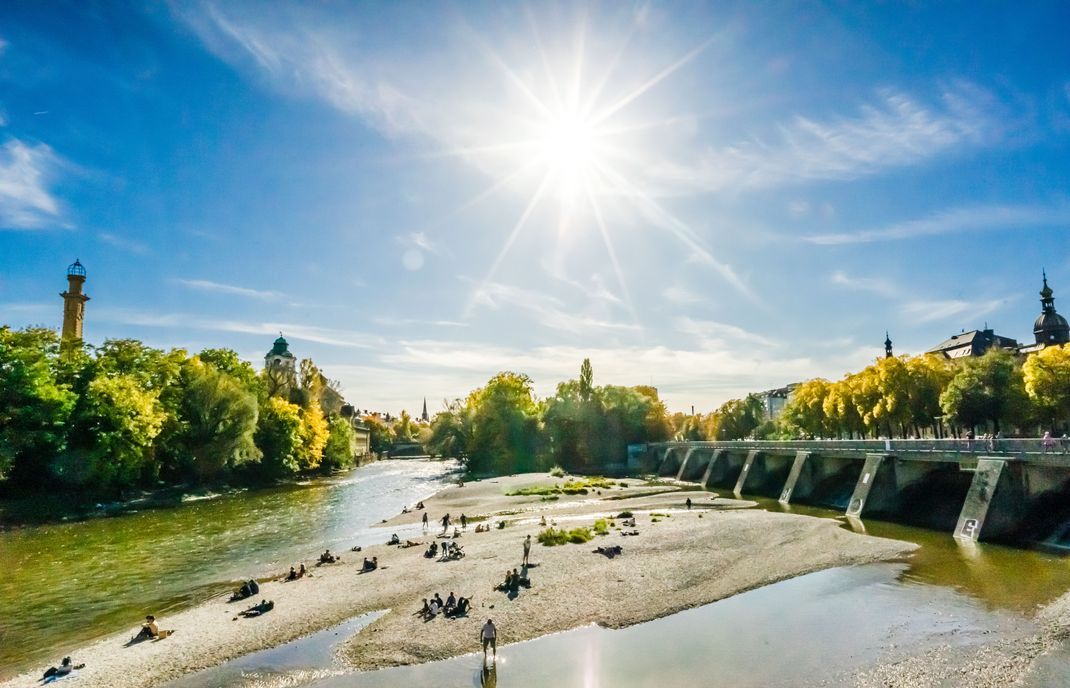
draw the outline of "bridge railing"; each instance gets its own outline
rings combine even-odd
[[[990,455],[1033,455],[1037,454],[1064,455],[1070,458],[1070,438],[946,438],[940,439],[813,440],[670,441],[655,446],[664,447],[706,447],[713,449],[759,450],[803,450],[905,453],[928,453]]]

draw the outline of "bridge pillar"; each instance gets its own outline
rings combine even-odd
[[[794,489],[803,471],[806,460],[811,456],[811,452],[800,450],[797,452],[786,482],[784,486],[778,501],[783,504],[789,504]]]
[[[683,480],[687,466],[698,447],[689,447],[681,463],[676,475],[676,480],[679,481]]]
[[[747,458],[742,468],[733,491],[737,497],[742,495],[743,488],[749,475],[761,453],[759,450],[749,450]]]
[[[864,465],[846,511],[846,516],[861,517],[865,508],[869,507],[871,502],[879,506],[883,503],[893,498],[896,491],[894,459],[890,454],[867,453]],[[879,481],[881,485],[875,487]]]
[[[704,489],[708,487],[708,483],[711,477],[715,464],[725,451],[718,449],[712,452],[709,460],[700,481],[700,486]]]
[[[676,447],[670,447],[665,450],[664,455],[658,465],[656,472],[658,476],[662,475],[664,470],[676,451]]]
[[[982,457],[978,459],[969,491],[962,508],[954,533],[956,539],[977,542],[982,534],[982,528],[987,539],[1010,534],[1020,522],[1025,505],[1025,492],[1021,467],[1018,463],[1002,459]]]

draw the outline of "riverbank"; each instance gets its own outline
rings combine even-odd
[[[429,661],[474,651],[481,622],[491,615],[499,626],[501,643],[510,643],[591,623],[617,628],[645,621],[818,569],[901,557],[913,548],[907,543],[861,536],[844,531],[830,520],[729,508],[744,505],[706,493],[682,492],[633,480],[598,494],[517,497],[504,494],[531,486],[559,482],[540,474],[490,480],[446,489],[425,502],[432,522],[446,512],[506,522],[506,527],[476,534],[471,526],[459,540],[468,555],[459,561],[441,562],[423,558],[423,547],[404,549],[379,544],[359,553],[343,552],[343,563],[313,568],[313,577],[291,583],[265,582],[260,597],[275,600],[275,609],[263,617],[234,620],[244,603],[228,604],[222,597],[161,620],[162,627],[176,630],[174,637],[124,648],[125,640],[137,630],[136,618],[127,630],[70,654],[88,666],[79,672],[79,684],[90,686],[149,686],[320,630],[367,611],[389,611],[345,644],[341,653],[354,667],[368,669]],[[540,516],[572,528],[627,510],[637,514],[639,535],[625,538],[616,529],[584,545],[533,546],[530,590],[524,588],[514,600],[491,590],[508,568],[519,567],[524,535],[537,536]],[[451,592],[473,598],[474,609],[467,619],[424,621],[412,615],[424,597]],[[383,542],[393,532],[426,543],[415,513],[403,514],[383,525]],[[611,559],[591,552],[597,545],[622,545],[624,555]],[[363,556],[377,556],[382,568],[370,574],[358,573]],[[33,686],[43,667],[1,685]],[[692,512],[683,508],[688,495],[696,501]]]

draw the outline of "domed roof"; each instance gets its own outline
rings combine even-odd
[[[1065,317],[1054,311],[1042,313],[1036,320],[1034,324],[1034,332],[1037,343],[1065,343],[1070,341],[1070,324]]]
[[[293,354],[288,349],[288,341],[281,335],[275,340],[272,348],[267,357],[275,356],[279,356],[287,358],[294,358]]]
[[[68,276],[77,276],[86,277],[86,271],[83,265],[81,264],[78,258],[75,262],[68,266],[67,273]]]

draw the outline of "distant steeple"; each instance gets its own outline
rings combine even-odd
[[[890,339],[890,335],[886,329],[886,338],[884,342],[886,358],[893,358],[893,353],[892,342]]]
[[[425,422],[429,422],[429,416],[427,407],[426,396],[423,401],[423,406],[421,415],[421,419]]]
[[[1044,345],[1063,344],[1070,341],[1070,326],[1065,318],[1055,311],[1053,291],[1047,283],[1046,271],[1042,270],[1043,286],[1039,293],[1043,311],[1034,323],[1034,332],[1036,344]]]

